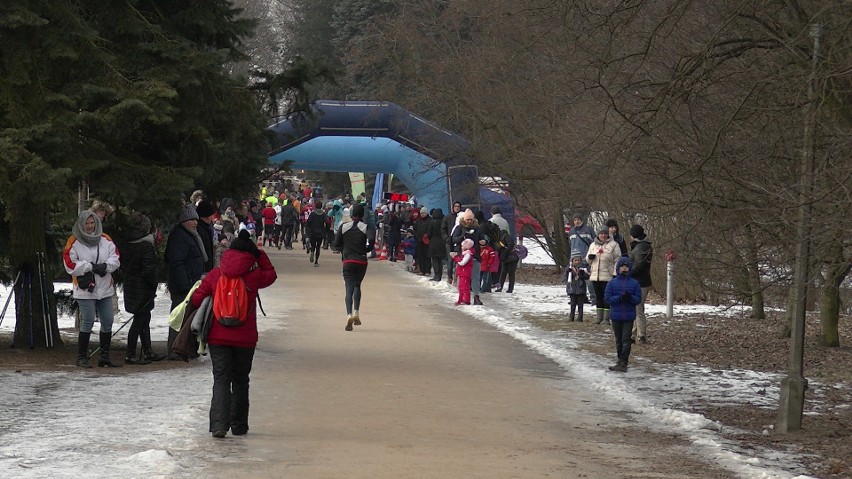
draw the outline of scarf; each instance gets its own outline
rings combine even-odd
[[[202,240],[200,236],[196,230],[190,230],[184,227],[185,230],[194,237],[198,245],[202,255],[205,263],[209,260]]]
[[[102,228],[102,224],[98,216],[92,210],[85,210],[80,213],[77,220],[72,227],[72,233],[77,240],[90,247],[97,247],[103,232]],[[95,218],[95,229],[92,234],[85,233],[85,223],[90,216]]]
[[[150,243],[150,244],[154,245],[154,237],[153,233],[143,237],[138,239],[129,241],[129,243],[134,243],[132,244],[139,243],[145,241]]]

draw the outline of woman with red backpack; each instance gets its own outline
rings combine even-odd
[[[277,278],[277,274],[266,253],[258,248],[246,230],[241,230],[237,238],[232,241],[230,248],[223,253],[220,266],[214,269],[206,276],[191,297],[192,305],[198,308],[206,297],[213,295],[221,278],[241,278],[247,294],[243,321],[232,324],[219,321],[213,318],[207,340],[210,352],[214,381],[210,412],[210,431],[215,438],[223,438],[230,428],[232,435],[244,435],[248,432],[249,388],[249,377],[258,336],[256,317],[257,290],[270,286]],[[226,299],[221,297],[213,297],[214,311],[222,307],[216,303]]]

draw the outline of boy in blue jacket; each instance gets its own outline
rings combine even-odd
[[[617,276],[608,282],[605,291],[605,300],[610,306],[610,317],[616,342],[617,364],[608,368],[612,371],[627,372],[628,360],[631,350],[631,337],[634,320],[636,319],[636,306],[642,301],[641,288],[638,281],[629,276],[632,269],[632,264],[628,257],[621,257],[616,265]]]

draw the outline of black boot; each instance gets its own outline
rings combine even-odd
[[[143,365],[150,364],[151,361],[149,361],[143,357],[136,358],[132,352],[128,352],[125,357],[124,364],[137,365]]]
[[[483,305],[483,304],[480,300],[480,299],[479,295],[475,295],[473,304],[476,305]]]
[[[76,365],[80,367],[87,368],[93,368],[88,359],[88,347],[91,333],[86,333],[80,332],[78,336],[78,351]]]
[[[98,367],[121,367],[121,365],[112,362],[109,355],[111,338],[111,333],[107,332],[103,332],[99,334],[101,354],[100,352],[100,358],[98,362]]]
[[[144,357],[146,361],[153,362],[160,361],[166,358],[166,356],[155,353],[151,348],[144,349]]]

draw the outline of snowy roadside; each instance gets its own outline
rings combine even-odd
[[[206,357],[189,368],[115,375],[58,372],[28,373],[0,372],[2,384],[0,420],[8,425],[0,435],[0,466],[13,477],[29,478],[42,477],[189,477],[198,460],[203,460],[209,437],[206,433],[208,395],[186,397],[180,391],[208,391],[212,383]],[[637,423],[653,431],[676,433],[689,440],[700,456],[745,478],[797,478],[803,469],[796,456],[766,449],[743,449],[740,444],[724,439],[719,431],[722,426],[698,414],[686,412],[692,403],[749,404],[770,409],[777,406],[779,376],[746,370],[717,370],[686,364],[672,366],[647,364],[638,356],[635,368],[623,376],[605,373],[613,358],[589,352],[582,344],[595,338],[542,327],[534,319],[565,316],[565,290],[559,286],[537,286],[522,284],[513,295],[497,293],[487,295],[486,307],[464,307],[460,310],[514,338],[562,366],[568,376],[578,377],[608,400],[627,405]],[[401,276],[420,282],[450,309],[457,293],[451,286],[408,275],[399,270]],[[168,300],[158,300],[151,329],[153,341],[166,341]],[[694,314],[726,314],[725,309],[708,306],[676,306],[676,317],[685,319]],[[11,332],[15,310],[12,304],[0,331]],[[92,428],[92,424],[127,424],[133,430],[119,430],[115,427]],[[648,314],[655,318],[665,314],[663,306],[649,306]],[[60,317],[60,329],[72,331],[73,318]],[[265,323],[267,329],[282,329],[284,324]],[[0,287],[0,300],[5,300],[10,289]],[[120,342],[126,340],[126,327],[117,336]],[[117,317],[116,328],[130,316]],[[157,298],[168,298],[162,289]],[[537,251],[531,247],[531,262]]]
[[[494,293],[483,296],[484,307],[452,307],[458,292],[444,281],[439,283],[420,277],[424,288],[429,288],[448,308],[456,308],[512,337],[560,365],[569,376],[581,379],[588,387],[598,391],[610,401],[617,402],[632,410],[636,422],[652,431],[675,433],[689,440],[703,458],[744,478],[804,478],[802,465],[794,454],[782,454],[769,449],[744,448],[718,434],[723,426],[700,415],[684,411],[693,402],[725,404],[749,404],[761,407],[776,407],[779,399],[780,376],[747,370],[715,370],[690,364],[672,365],[656,365],[652,368],[635,367],[625,375],[607,372],[607,367],[613,363],[612,354],[604,356],[587,351],[581,343],[587,340],[562,330],[546,330],[532,324],[530,318],[542,316],[564,317],[566,309],[565,288],[558,286],[535,286],[517,283],[515,294]],[[726,314],[724,308],[708,306],[677,306],[676,317],[686,318],[691,314]],[[649,317],[665,315],[665,306],[646,307]],[[756,390],[765,390],[765,394],[756,394]]]

